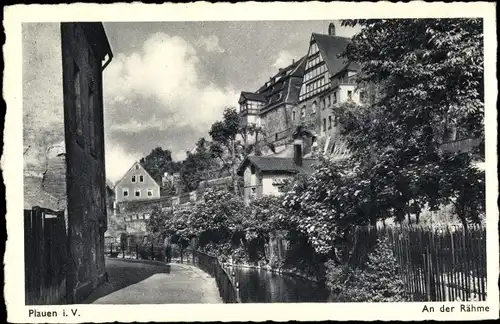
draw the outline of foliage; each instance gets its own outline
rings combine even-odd
[[[378,207],[373,217],[385,217],[390,214],[400,221],[412,213],[417,214],[427,205],[434,209],[444,202],[454,202],[462,218],[474,222],[478,219],[473,211],[464,211],[471,202],[458,187],[472,183],[466,195],[475,199],[474,208],[480,208],[479,201],[483,200],[484,184],[479,181],[481,175],[471,167],[471,153],[443,153],[440,148],[442,143],[447,141],[455,128],[460,135],[465,133],[476,138],[484,139],[483,122],[484,105],[483,98],[483,56],[482,23],[481,19],[398,19],[394,20],[345,20],[344,25],[361,25],[361,32],[354,37],[343,54],[344,58],[361,64],[362,69],[358,76],[358,84],[372,92],[370,104],[357,105],[351,102],[339,106],[335,111],[340,121],[341,133],[347,142],[353,158],[360,166],[357,183],[369,183],[368,190],[361,191],[361,197]]]
[[[151,236],[157,239],[163,239],[167,233],[167,227],[166,225],[168,220],[172,215],[168,212],[162,212],[162,210],[156,206],[154,206],[150,214],[150,218],[146,222],[146,228],[147,232],[151,234]]]
[[[347,168],[346,164],[333,162],[328,160],[322,160],[314,174],[295,184],[294,188],[285,195],[283,205],[289,213],[289,221],[299,231],[305,234],[317,253],[321,255],[333,254],[335,245],[343,244],[356,225],[364,225],[370,222],[370,210],[366,200],[358,199],[362,191],[366,191],[367,183],[363,182],[357,182],[357,168]],[[363,209],[368,209],[365,213]]]
[[[233,178],[233,188],[234,192],[238,192],[236,169],[240,162],[242,161],[245,154],[243,145],[239,139],[239,135],[241,134],[240,118],[235,108],[225,108],[223,115],[223,120],[215,122],[210,129],[209,134],[212,139],[210,150],[213,156],[221,162],[223,169],[230,171]]]
[[[182,166],[180,170],[180,174],[186,193],[197,189],[200,182],[209,179],[212,175],[210,171],[219,167],[215,160],[215,159],[210,151],[210,143],[204,138],[200,138],[197,143],[195,151],[188,154],[186,158],[182,163]]]
[[[368,262],[361,267],[354,267],[348,264],[344,265],[338,265],[331,261],[327,262],[327,267],[326,284],[337,297],[339,301],[358,302],[392,302],[405,301],[404,286],[403,282],[399,276],[399,266],[386,240],[379,240],[376,249],[369,256]]]
[[[246,240],[249,241],[263,239],[267,242],[269,239],[269,233],[277,230],[284,229],[288,223],[288,215],[281,205],[282,203],[282,197],[272,196],[265,196],[255,200],[250,203],[248,216],[244,219],[243,224],[246,234]]]

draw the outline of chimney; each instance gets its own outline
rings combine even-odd
[[[330,23],[328,30],[328,35],[333,36],[337,35],[336,34],[335,31],[335,27],[334,23]]]
[[[295,62],[295,59],[292,59],[292,64],[296,63]]]
[[[302,166],[303,164],[302,157],[303,159],[302,152],[303,140],[300,138],[298,138],[294,140],[294,164],[297,166]]]

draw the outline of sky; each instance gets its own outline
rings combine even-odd
[[[208,137],[208,131],[214,122],[221,119],[224,107],[236,107],[240,91],[255,91],[281,68],[285,67],[306,54],[311,33],[327,33],[329,21],[227,21],[223,22],[109,22],[104,25],[114,56],[113,60],[104,71],[104,108],[106,167],[107,176],[112,181],[117,181],[132,164],[158,146],[172,151],[175,160],[182,160],[200,137]],[[60,73],[57,62],[52,59],[60,46],[57,24],[34,24],[23,29],[23,34],[24,124],[40,128],[48,135],[56,123],[51,118],[55,106],[63,101],[53,94],[60,92],[47,90],[48,84],[61,86],[54,74]],[[340,22],[335,21],[337,35],[350,37],[358,30],[340,26]]]

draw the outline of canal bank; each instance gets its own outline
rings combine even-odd
[[[239,296],[242,303],[289,303],[312,302],[328,302],[333,301],[330,292],[327,287],[317,282],[292,274],[267,270],[269,269],[245,266],[225,265],[233,276],[239,287]]]

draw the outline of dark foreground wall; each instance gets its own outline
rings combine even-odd
[[[105,56],[111,54],[102,23],[61,23],[65,132],[67,175],[68,231],[69,246],[68,255],[67,299],[69,303],[78,303],[89,295],[105,279],[104,242],[104,234],[107,227],[105,178],[102,79],[103,61],[106,61]]]

